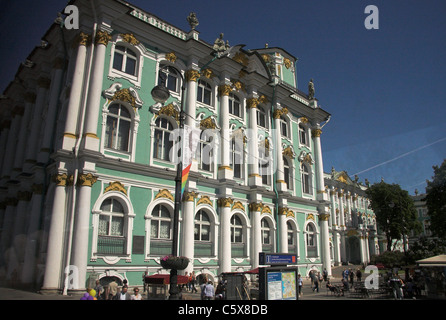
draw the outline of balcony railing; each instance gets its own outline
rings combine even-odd
[[[97,253],[103,255],[124,255],[126,252],[126,246],[127,242],[125,237],[102,236],[98,236],[98,238]]]

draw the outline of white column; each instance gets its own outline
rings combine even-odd
[[[259,253],[262,252],[261,223],[261,212],[262,208],[261,203],[252,202],[249,207],[251,218],[252,230],[251,228],[252,245],[251,260],[252,268],[257,268],[259,265]]]
[[[287,211],[283,210],[281,212],[279,208],[279,225],[278,232],[280,232],[280,246],[279,251],[282,253],[288,253],[288,232],[286,219],[286,215]]]
[[[341,261],[343,262],[347,262],[346,252],[345,233],[344,209],[343,196],[344,196],[342,188],[338,193],[339,206],[339,217],[340,225],[341,245],[340,243],[341,249]]]
[[[186,89],[186,97],[181,97],[186,100],[186,108],[185,113],[186,111],[185,125],[192,128],[196,128],[196,124],[195,120],[196,116],[197,85],[197,81],[201,75],[197,70],[191,69],[186,72],[185,78],[187,82]],[[198,170],[197,160],[194,155],[192,158],[192,165],[190,170],[193,172],[197,172]]]
[[[276,153],[276,185],[278,191],[287,191],[287,185],[285,181],[284,172],[283,152],[282,141],[281,131],[280,127],[281,121],[280,121],[282,114],[283,114],[289,111],[286,109],[276,109],[273,114],[274,120],[274,125],[275,129],[272,133],[274,137],[274,147],[276,150],[275,155]]]
[[[20,128],[16,151],[14,159],[14,170],[18,173],[22,170],[24,162],[24,157],[25,151],[28,147],[26,144],[27,137],[29,133],[27,129],[32,114],[33,106],[36,98],[35,94],[27,93],[25,97],[26,104],[25,105],[24,114]]]
[[[73,238],[72,255],[71,264],[78,268],[79,276],[78,289],[82,290],[85,289],[86,281],[86,272],[88,260],[88,250],[89,228],[89,221],[91,213],[91,189],[93,185],[98,179],[90,173],[86,174],[85,173],[78,176],[78,186],[79,188],[75,216]]]
[[[46,99],[47,92],[50,86],[50,80],[45,77],[41,77],[38,81],[38,87],[36,101],[32,118],[31,125],[31,129],[29,133],[27,144],[27,150],[26,154],[25,159],[24,171],[29,172],[32,165],[36,162],[37,158],[37,148],[41,130],[43,109]]]
[[[53,73],[51,83],[50,96],[46,116],[41,147],[38,157],[38,162],[43,163],[47,163],[51,150],[52,140],[54,140],[54,128],[56,124],[56,116],[60,107],[59,102],[60,90],[62,85],[62,81],[63,73],[66,61],[64,59],[57,57],[53,64]]]
[[[75,146],[75,142],[78,137],[78,120],[82,95],[84,88],[84,80],[87,50],[87,45],[88,45],[90,36],[82,32],[79,34],[79,45],[76,60],[71,86],[70,97],[68,106],[64,132],[63,149],[70,150]]]
[[[339,226],[337,225],[336,212],[335,192],[335,188],[333,186],[330,191],[331,208],[332,228],[332,237],[334,252],[334,261],[335,265],[340,265],[341,262],[339,246],[340,246],[339,232],[338,231]]]
[[[182,237],[182,255],[190,259],[190,262],[188,266],[185,271],[189,272],[193,271],[194,261],[194,237],[195,215],[195,207],[194,202],[197,194],[194,192],[185,192],[183,198],[183,219],[182,226],[183,224]]]
[[[41,290],[46,291],[57,291],[62,289],[63,261],[63,247],[65,231],[66,205],[66,196],[67,174],[63,173],[64,174],[58,174],[53,177],[56,184],[52,209],[50,226],[47,243],[47,252],[43,285]]]
[[[351,198],[351,194],[348,190],[346,197],[347,207],[346,220],[347,218],[346,225],[352,227],[352,217],[351,210],[352,212]]]
[[[3,164],[2,173],[2,177],[6,177],[8,178],[12,177],[15,152],[17,147],[17,137],[20,131],[21,122],[23,113],[24,112],[23,107],[18,106],[13,109],[12,114],[13,118],[12,120],[6,148],[5,153]]]
[[[229,198],[219,198],[218,203],[220,210],[220,215],[221,227],[220,231],[221,237],[220,250],[219,254],[220,273],[225,272],[231,272],[231,262],[232,258],[231,245],[231,231],[230,229],[231,209],[230,205],[233,199]]]
[[[34,283],[35,279],[36,271],[36,261],[39,238],[39,226],[41,215],[43,195],[43,184],[38,185],[36,183],[33,187],[33,194],[31,200],[29,224],[27,232],[27,240],[25,250],[24,264],[23,266],[21,280],[22,278],[22,283],[26,285]]]
[[[99,139],[97,136],[98,121],[100,109],[100,103],[102,91],[102,86],[104,74],[104,69],[106,48],[111,37],[106,31],[98,31],[95,38],[95,48],[93,64],[93,69],[91,75],[90,86],[88,94],[87,107],[85,118],[84,137],[84,148],[96,151],[99,151]]]
[[[229,95],[232,89],[229,84],[224,84],[220,86],[218,90],[220,98],[220,124],[221,128],[220,151],[220,163],[218,169],[218,179],[233,179],[233,171],[230,166],[230,158],[231,154],[230,149],[230,143],[229,116]]]
[[[248,159],[247,157],[248,165],[248,185],[253,186],[262,186],[262,178],[259,174],[259,153],[258,144],[257,117],[257,107],[259,103],[259,99],[256,97],[252,97],[247,100],[247,105],[249,118],[248,145]]]

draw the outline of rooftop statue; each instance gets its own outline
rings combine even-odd
[[[308,85],[308,96],[309,100],[315,99],[314,98],[315,91],[314,86],[313,79],[311,79]]]
[[[225,41],[223,39],[224,34],[222,32],[219,37],[219,38],[216,39],[213,46],[213,50],[215,51],[215,55],[220,58],[221,57],[229,53],[230,48],[229,43],[227,40],[225,45]]]
[[[195,12],[191,12],[187,18],[187,20],[192,30],[196,30],[195,29],[199,24],[199,22],[196,16],[196,14]]]

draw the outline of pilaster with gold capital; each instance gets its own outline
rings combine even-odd
[[[90,173],[86,173],[88,174],[81,174],[78,176],[77,185],[79,186],[83,186],[92,187],[97,181],[97,177]]]

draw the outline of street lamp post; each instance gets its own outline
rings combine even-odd
[[[179,212],[181,205],[181,191],[182,169],[182,149],[178,158],[177,169],[175,180],[175,191],[174,214],[172,244],[172,256],[177,256],[178,254],[179,237],[178,233],[179,227]],[[170,96],[169,91],[164,84],[164,81],[162,81],[152,89],[151,94],[155,101],[164,104]],[[182,80],[180,103],[179,127],[181,131],[184,127],[184,106],[183,106],[185,86],[184,85],[184,79],[180,71],[171,66],[164,66],[160,71],[160,77],[164,78],[161,71],[165,68],[172,68],[179,74]],[[170,286],[169,293],[170,295],[169,300],[179,300],[179,292],[177,282],[178,269],[172,268],[170,272]]]

